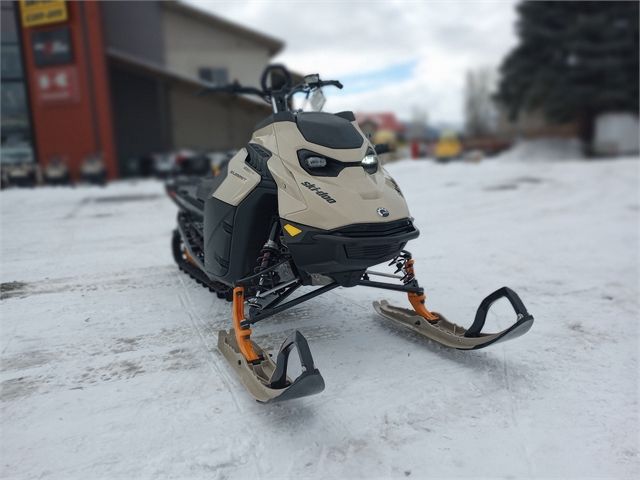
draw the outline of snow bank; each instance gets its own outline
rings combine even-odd
[[[510,149],[495,157],[495,160],[511,162],[516,161],[530,162],[531,161],[556,161],[582,159],[583,155],[580,141],[574,138],[570,139],[558,138],[543,138],[545,139],[525,140],[520,140]]]
[[[603,155],[624,155],[637,154],[640,148],[639,129],[640,128],[638,116],[630,113],[622,112],[616,113],[612,112],[599,115],[596,120],[595,128],[594,149],[596,153]]]

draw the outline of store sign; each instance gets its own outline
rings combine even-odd
[[[77,68],[73,66],[61,67],[48,68],[44,70],[36,70],[35,76],[36,98],[40,104],[54,104],[75,102],[79,100],[79,92]]]
[[[53,30],[39,31],[33,31],[31,34],[32,49],[36,66],[41,67],[71,63],[73,59],[71,41],[69,28],[65,26]]]
[[[66,21],[68,17],[66,2],[63,0],[20,0],[21,19],[23,27],[30,27],[42,25],[46,25]]]

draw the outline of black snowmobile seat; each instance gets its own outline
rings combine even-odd
[[[343,149],[349,149],[360,148],[365,140],[348,119],[340,116],[324,112],[301,112],[296,116],[296,120],[298,128],[306,140],[312,143],[330,148]]]
[[[202,179],[198,185],[196,193],[196,198],[203,202],[207,200],[211,195],[218,187],[226,177],[227,173],[227,166],[225,165],[217,176],[208,176]]]

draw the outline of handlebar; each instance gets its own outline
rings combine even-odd
[[[201,90],[196,95],[201,96],[211,93],[247,94],[252,94],[260,97],[266,100],[271,94],[271,92],[266,92],[254,87],[246,87],[241,85],[237,82],[227,85],[207,87]],[[334,86],[340,89],[343,89],[343,84],[337,80],[321,81],[323,80],[310,84],[302,83],[294,87],[288,92],[285,94],[289,97],[296,93],[301,92],[315,88],[321,88],[327,86]]]
[[[211,93],[218,93],[241,94],[251,94],[256,95],[266,100],[266,93],[259,89],[254,87],[246,87],[241,85],[237,82],[227,85],[219,86],[215,86],[207,87],[201,90],[196,95],[201,96]]]
[[[315,75],[318,80],[313,82],[305,81],[292,87],[290,80],[290,74],[283,65],[271,65],[266,68],[261,79],[261,88],[241,86],[238,81],[227,85],[206,87],[197,93],[198,97],[211,93],[246,94],[255,95],[267,102],[272,104],[275,112],[286,110],[289,108],[288,101],[295,93],[304,92],[308,94],[313,90],[327,86],[334,86],[342,90],[343,85],[340,81],[334,80],[321,80]],[[284,72],[284,81],[268,89],[266,77],[268,73],[274,71]]]
[[[304,82],[295,86],[287,93],[287,97],[290,98],[295,94],[301,92],[309,92],[315,88],[321,88],[325,86],[334,86],[342,90],[343,85],[340,81],[334,80],[328,80],[326,81],[321,80],[311,83],[306,83]]]
[[[340,81],[336,80],[329,80],[327,81],[322,81],[318,82],[318,86],[320,87],[327,86],[334,86],[338,88],[338,89],[342,89],[343,85]]]

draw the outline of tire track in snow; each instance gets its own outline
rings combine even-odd
[[[238,412],[244,413],[244,409],[238,400],[233,387],[227,374],[217,365],[217,361],[213,357],[214,350],[207,340],[205,335],[202,330],[202,325],[201,320],[192,307],[192,301],[189,295],[182,273],[178,272],[180,284],[183,290],[178,293],[180,302],[188,316],[193,327],[197,332],[204,347],[207,352],[207,361],[212,371],[222,382],[229,392]]]
[[[518,440],[526,461],[529,478],[534,478],[532,460],[527,445],[526,438],[523,438],[521,426],[518,419],[517,411],[517,399],[512,389],[510,375],[507,358],[506,350],[504,345],[502,345],[503,367],[503,377],[505,382],[505,386],[510,398],[509,405],[509,414],[511,418],[511,424],[515,429]]]
[[[183,291],[179,296],[181,303],[187,312],[192,324],[198,333],[207,351],[207,362],[220,379],[228,391],[239,413],[245,413],[245,409],[242,406],[238,398],[232,381],[228,374],[219,367],[216,360],[213,356],[213,352],[217,350],[217,343],[213,349],[208,342],[202,328],[204,322],[200,316],[193,310],[191,298],[189,294],[184,275],[179,272],[177,272]],[[254,448],[247,448],[254,460],[253,464],[258,478],[263,478],[263,473],[260,464],[260,460]],[[243,422],[242,430],[247,430],[247,424]]]
[[[330,292],[328,292],[332,295],[339,297],[348,303],[358,307],[359,308],[368,312],[372,312],[372,308],[367,307],[349,297],[346,296],[339,293],[335,290],[334,290]]]

